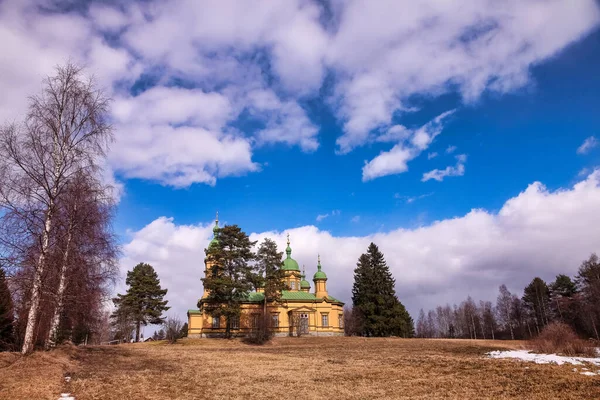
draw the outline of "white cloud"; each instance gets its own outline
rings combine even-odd
[[[431,193],[421,194],[423,195],[411,196],[402,195],[398,193],[394,193],[394,198],[399,200],[403,200],[408,204],[412,203],[416,201],[433,195],[434,194],[432,191]]]
[[[317,214],[316,221],[319,222],[320,222],[329,216],[329,214],[319,214],[318,216]]]
[[[428,153],[427,158],[429,160],[430,160],[438,156],[438,153],[436,152],[430,152],[432,153]]]
[[[457,162],[455,166],[447,166],[444,170],[435,169],[431,171],[424,173],[422,178],[422,182],[425,182],[429,180],[433,179],[440,182],[446,177],[453,176],[463,176],[465,172],[465,168],[464,164],[466,161],[466,155],[462,154],[457,156],[456,155]]]
[[[361,216],[357,215],[353,217],[352,216],[351,221],[352,223],[356,223],[360,222],[360,217]]]
[[[405,172],[409,169],[407,163],[418,156],[422,151],[426,150],[433,141],[443,130],[443,121],[449,116],[453,114],[456,110],[451,110],[443,113],[419,128],[415,130],[406,130],[405,128],[401,141],[388,151],[382,152],[372,160],[366,163],[363,169],[362,180],[366,181],[385,176]]]
[[[340,215],[341,211],[339,210],[334,210],[330,212],[332,213],[321,214],[317,215],[316,220],[317,222],[321,222],[322,221],[330,216],[336,216]]]
[[[300,264],[306,264],[309,277],[316,269],[317,254],[321,254],[322,265],[329,278],[328,289],[333,295],[349,302],[352,282],[352,271],[359,256],[372,240],[380,247],[395,278],[398,295],[415,318],[419,308],[429,308],[439,304],[460,302],[469,294],[478,299],[496,300],[498,285],[506,283],[510,290],[518,293],[536,275],[550,282],[559,273],[574,275],[581,261],[594,251],[600,252],[597,238],[600,234],[600,171],[596,171],[584,180],[569,188],[550,192],[539,182],[532,183],[521,193],[507,201],[497,214],[476,208],[463,216],[438,221],[412,229],[397,228],[388,232],[351,237],[335,236],[314,226],[306,226],[279,232],[267,232],[251,235],[252,241],[270,237],[277,242],[280,249],[285,247],[286,233],[290,232],[292,255]],[[133,232],[130,242],[124,246],[124,256],[121,262],[122,275],[140,261],[148,262],[156,268],[163,286],[169,289],[167,296],[173,312],[184,318],[186,309],[194,308],[201,295],[204,251],[212,235],[212,222],[198,225],[178,225],[171,219],[162,216],[137,232]]]
[[[592,149],[598,146],[599,142],[598,141],[594,136],[589,136],[591,137],[586,138],[582,145],[578,147],[577,152],[579,154],[585,154],[589,152]]]
[[[402,113],[410,104],[410,98],[416,94],[435,96],[458,89],[466,102],[473,102],[486,90],[504,93],[526,85],[530,79],[530,67],[554,55],[598,26],[600,15],[598,6],[593,0],[576,2],[508,0],[500,4],[493,0],[468,0],[462,2],[459,10],[454,3],[429,0],[411,2],[354,0],[341,3],[339,7],[339,22],[327,54],[327,63],[332,66],[341,78],[335,89],[338,116],[344,123],[344,134],[336,140],[340,151],[347,152],[365,143],[371,130],[391,125],[393,113]]]
[[[331,91],[323,85],[326,74],[332,78],[331,95],[327,100],[345,131],[337,140],[339,154],[372,141],[395,143],[391,151],[371,161],[374,165],[363,168],[363,180],[406,170],[408,146],[415,152],[426,149],[435,136],[435,131],[414,131],[396,123],[392,117],[416,111],[409,99],[422,95],[433,97],[458,89],[466,102],[474,101],[486,90],[504,93],[528,84],[530,67],[551,57],[598,26],[600,19],[599,7],[594,0],[564,1],[507,0],[500,5],[495,0],[465,0],[459,9],[447,2],[424,0],[406,4],[390,0],[374,2],[361,0],[335,1],[327,8],[317,1],[295,0],[273,3],[256,0],[232,1],[157,0],[150,3],[130,1],[118,8],[95,2],[61,13],[40,10],[39,4],[49,5],[45,0],[6,0],[0,3],[0,38],[5,62],[0,65],[0,121],[18,119],[26,108],[27,96],[37,92],[42,78],[70,58],[87,66],[120,104],[118,118],[132,122],[119,122],[113,162],[120,162],[136,148],[117,148],[135,141],[145,142],[152,157],[130,154],[140,162],[111,165],[126,176],[157,180],[165,185],[184,186],[196,182],[213,184],[217,178],[258,170],[251,160],[255,146],[279,143],[309,152],[319,148],[319,127],[309,117],[304,104]],[[234,162],[224,154],[201,159],[207,152],[186,150],[198,141],[189,138],[184,145],[162,147],[175,131],[176,137],[207,136],[214,150],[233,140],[243,160]],[[246,111],[264,126],[241,134],[228,129]],[[149,171],[157,161],[169,171],[163,174]],[[257,101],[257,92],[272,98],[265,102]],[[183,163],[177,160],[183,148]],[[173,88],[174,83],[186,88]]]
[[[451,145],[453,146],[448,146],[446,150],[445,149],[446,154],[451,154],[455,152],[457,148],[458,147]]]

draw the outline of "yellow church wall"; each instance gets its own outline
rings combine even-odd
[[[309,335],[339,335],[343,334],[343,327],[340,327],[338,316],[343,314],[343,307],[337,303],[322,302],[318,303],[314,302],[296,302],[288,301],[281,304],[271,304],[267,307],[267,311],[271,316],[275,312],[279,317],[279,327],[273,329],[276,334],[281,335],[288,335],[291,333],[290,328],[291,321],[289,312],[295,310],[308,314],[308,325]],[[226,330],[226,321],[224,317],[220,318],[219,328],[212,328],[212,317],[206,313],[202,313],[199,311],[188,312],[188,335],[192,337],[195,336],[218,336],[224,334]],[[253,314],[260,315],[263,309],[263,305],[255,303],[251,304],[246,303],[241,305],[240,328],[231,330],[234,335],[245,335],[251,330]],[[322,326],[322,316],[325,312],[328,316],[328,326]],[[295,328],[291,330],[295,333]]]

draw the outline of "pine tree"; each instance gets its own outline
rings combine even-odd
[[[535,277],[531,282],[524,290],[524,294],[522,300],[525,307],[533,318],[538,334],[542,329],[543,327],[549,323],[550,297],[550,291],[546,283],[540,277]]]
[[[600,259],[596,254],[592,254],[589,259],[584,261],[580,266],[576,280],[577,286],[581,293],[581,319],[585,324],[590,335],[594,336],[598,340],[600,340],[600,275]]]
[[[8,287],[3,269],[0,266],[0,351],[8,350],[11,349],[14,342],[13,330],[14,326],[14,312],[11,294]]]
[[[136,333],[135,342],[139,341],[141,325],[156,324],[160,324],[164,323],[164,319],[161,314],[171,308],[167,306],[168,301],[163,299],[167,292],[167,289],[162,289],[160,285],[160,281],[157,274],[151,265],[143,263],[139,263],[132,271],[128,271],[127,276],[126,283],[129,287],[125,295],[118,294],[113,300],[117,310],[113,314],[113,318],[122,318],[122,312],[129,313],[135,324]]]
[[[266,238],[260,245],[256,254],[256,273],[254,274],[256,281],[255,286],[263,288],[264,293],[263,308],[263,320],[254,339],[258,343],[262,343],[268,340],[272,336],[272,331],[267,310],[267,304],[271,302],[276,302],[280,301],[281,293],[286,287],[284,280],[284,271],[282,270],[283,262],[283,252],[278,252],[277,246],[275,242],[268,238]]]
[[[386,263],[383,255],[375,244],[371,243],[368,248],[367,253],[360,256],[355,270],[354,283],[352,291],[353,306],[360,315],[360,323],[359,332],[366,336],[394,336],[409,337],[414,336],[414,322],[402,303],[398,299],[395,293],[395,281]]]
[[[572,326],[575,330],[579,332],[583,330],[578,317],[578,310],[579,303],[577,300],[579,299],[577,286],[569,276],[562,274],[556,276],[555,280],[550,286],[551,309],[554,317]]]
[[[249,236],[236,225],[227,225],[222,228],[215,229],[215,238],[206,251],[207,258],[214,263],[210,270],[202,280],[205,288],[209,293],[206,299],[200,301],[198,307],[204,310],[213,317],[226,317],[226,337],[231,337],[231,320],[241,315],[241,304],[247,297],[257,279],[253,266],[249,263],[255,259],[252,249],[256,242],[250,241]]]
[[[180,337],[183,338],[187,337],[188,335],[188,324],[189,323],[185,322],[182,327],[180,333]]]

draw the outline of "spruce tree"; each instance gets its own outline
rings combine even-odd
[[[522,299],[523,303],[534,319],[535,324],[539,333],[545,325],[549,324],[550,298],[550,291],[546,283],[540,277],[535,277],[531,282],[524,290],[524,294]]]
[[[414,322],[402,303],[398,299],[395,293],[395,281],[386,263],[383,255],[375,244],[371,243],[368,248],[367,253],[360,256],[354,274],[354,283],[352,291],[353,305],[359,315],[360,326],[358,331],[365,336],[391,336],[410,337],[414,336]]]
[[[188,324],[189,323],[185,322],[182,327],[180,333],[180,337],[182,338],[186,338],[188,335]]]
[[[284,280],[284,271],[282,270],[283,262],[283,252],[278,252],[277,245],[273,240],[266,238],[260,245],[256,254],[256,287],[262,288],[264,293],[263,306],[263,319],[258,332],[253,338],[255,342],[262,343],[266,341],[271,337],[272,333],[271,325],[267,311],[267,304],[271,302],[279,302],[281,298],[281,293],[286,287]]]
[[[167,306],[168,301],[163,299],[167,292],[167,289],[162,289],[160,285],[160,281],[157,274],[151,265],[144,263],[139,263],[132,271],[128,271],[127,276],[126,283],[129,287],[125,295],[118,294],[113,300],[117,309],[113,314],[113,318],[120,318],[124,312],[130,314],[131,318],[134,322],[136,331],[135,342],[139,341],[141,325],[156,324],[160,324],[164,323],[164,319],[161,314],[171,308]]]
[[[209,293],[206,299],[200,301],[197,306],[213,317],[226,317],[226,337],[231,337],[231,320],[241,315],[241,303],[246,300],[257,279],[254,269],[250,264],[255,258],[252,248],[256,242],[250,241],[249,236],[236,225],[227,225],[222,228],[215,228],[215,238],[206,250],[207,257],[213,264],[203,280],[204,287]]]
[[[0,266],[0,351],[3,351],[11,349],[14,342],[13,330],[14,326],[14,312],[11,294],[8,287],[3,269]]]

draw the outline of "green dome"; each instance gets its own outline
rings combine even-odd
[[[310,283],[305,279],[306,277],[304,270],[304,265],[301,277],[302,279],[300,283],[300,288],[303,289],[310,289]]]
[[[215,222],[215,226],[213,228],[213,238],[210,242],[209,244],[209,248],[217,244],[218,244],[218,240],[216,238],[217,232],[219,228],[218,223],[218,211]]]
[[[314,280],[327,280],[327,276],[326,275],[321,269],[320,259],[320,255],[319,254],[318,261],[318,266],[317,264],[318,271],[314,274],[313,279]]]
[[[282,270],[291,271],[300,271],[298,263],[293,259],[291,258],[291,254],[292,250],[291,250],[289,238],[289,233],[288,235],[287,245],[286,252],[286,259],[284,260]]]
[[[310,289],[310,283],[304,279],[303,279],[300,284],[301,289]]]

